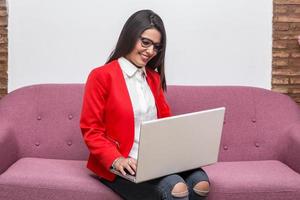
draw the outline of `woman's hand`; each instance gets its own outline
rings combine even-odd
[[[119,157],[114,163],[113,165],[114,169],[118,170],[119,171],[124,175],[128,174],[125,172],[128,171],[131,175],[135,175],[136,169],[136,165],[137,163],[135,159],[133,158],[129,158]]]

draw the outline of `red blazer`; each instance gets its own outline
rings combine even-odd
[[[121,156],[128,157],[134,141],[134,115],[132,106],[123,73],[117,60],[115,60],[101,67],[96,68],[90,73],[86,84],[83,102],[80,122],[80,126],[85,142],[89,148],[90,154],[87,166],[88,168],[99,176],[111,181],[116,177],[109,170],[114,160]],[[160,77],[158,73],[146,67],[147,81],[155,99],[157,110],[157,117],[159,118],[166,117],[171,115],[169,107],[165,99],[163,91],[160,85]]]

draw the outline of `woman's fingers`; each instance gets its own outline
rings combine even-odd
[[[129,158],[129,163],[130,167],[134,170],[135,173],[136,171],[136,170],[137,166],[136,168],[137,163],[135,159],[133,158]]]
[[[131,173],[129,174],[134,175],[136,170],[136,160],[131,158],[123,159],[125,158],[118,160],[118,163],[116,169],[120,171],[123,175],[125,175],[128,173]],[[126,172],[127,170],[127,173]]]
[[[132,175],[136,174],[135,173],[133,169],[132,169],[130,165],[126,165],[126,168],[128,172]]]
[[[127,172],[125,172],[123,167],[121,165],[118,170],[123,174],[121,175],[124,175],[125,177],[126,173]]]

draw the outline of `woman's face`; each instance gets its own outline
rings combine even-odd
[[[143,32],[135,45],[134,49],[127,55],[125,57],[135,65],[138,67],[145,67],[148,62],[155,56],[156,56],[161,47],[160,43],[161,41],[161,36],[160,32],[156,29],[154,28],[150,28],[152,29],[148,29]]]

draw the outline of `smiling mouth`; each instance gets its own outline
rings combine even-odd
[[[146,56],[142,54],[140,54],[143,61],[146,62],[151,58],[148,56]]]

